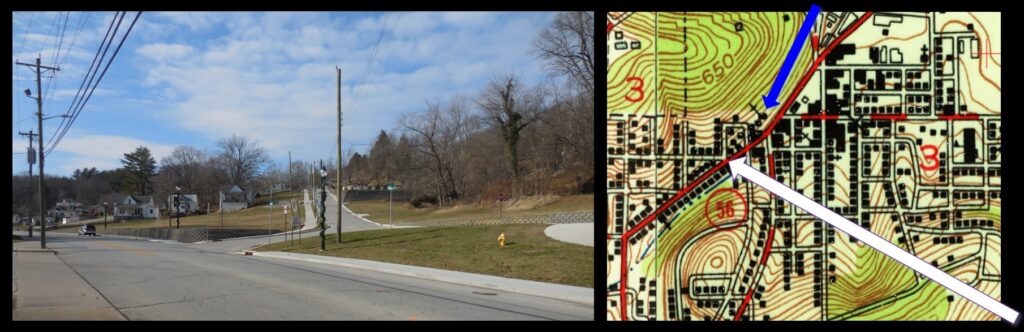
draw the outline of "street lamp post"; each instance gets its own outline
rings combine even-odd
[[[106,231],[107,227],[107,208],[108,202],[104,202],[104,228]]]
[[[320,252],[325,251],[325,237],[326,225],[325,208],[326,193],[325,188],[327,172],[321,159],[320,182],[320,191],[321,195],[320,214]]]
[[[176,187],[177,196],[175,202],[175,209],[177,217],[176,223],[176,228],[180,228],[180,217],[181,213],[180,208],[180,187],[176,185],[175,189]]]

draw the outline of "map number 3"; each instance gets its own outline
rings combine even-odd
[[[643,100],[644,96],[644,79],[637,77],[628,77],[625,82],[639,82],[634,84],[629,90],[636,93],[629,93],[624,96],[624,99],[630,102],[637,102]]]

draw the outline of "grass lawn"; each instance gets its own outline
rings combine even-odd
[[[594,195],[572,195],[574,196],[529,198],[506,203],[501,215],[508,217],[515,216],[533,216],[564,212],[585,211],[594,211]],[[499,217],[499,207],[490,204],[486,206],[478,205],[459,206],[447,208],[415,208],[407,202],[397,200],[393,205],[392,218],[395,223],[401,222],[412,223],[421,221],[456,218],[468,218]],[[366,214],[366,218],[378,223],[387,224],[389,217],[389,201],[364,201],[350,202],[346,206],[356,214]]]
[[[273,195],[273,199],[275,202],[275,206],[282,204],[285,200],[289,201],[293,199],[299,201],[303,201],[303,193],[300,189],[296,191],[282,192],[275,192]],[[270,194],[266,195],[260,195],[260,198],[255,199],[254,204],[258,206],[261,205],[266,205],[270,198]]]
[[[18,242],[22,242],[22,240],[20,236],[18,235],[12,235],[13,241],[14,243]]]
[[[258,248],[259,251],[282,251],[363,259],[476,273],[586,287],[593,287],[594,271],[593,248],[554,240],[546,236],[542,231],[550,225],[536,224],[520,225],[495,225],[452,227],[431,227],[364,231],[343,234],[341,245],[336,243],[334,233],[328,233],[326,243],[327,251],[319,253],[319,236],[305,237],[294,245],[284,242]],[[504,231],[507,238],[505,247],[498,246],[497,236]]]
[[[300,218],[305,218],[304,208],[300,206],[297,210],[289,210],[287,221],[282,207],[276,204],[273,208],[269,208],[265,205],[250,208],[238,211],[223,213],[223,227],[231,229],[271,229],[275,232],[283,231],[290,226],[291,218],[297,211]],[[107,227],[111,229],[129,229],[166,228],[169,220],[165,216],[160,219],[131,220],[123,223],[108,221]],[[212,228],[219,228],[222,224],[221,213],[215,212],[207,215],[187,216],[181,217],[180,221],[181,227],[204,226]],[[57,230],[58,232],[77,233],[78,226]],[[95,224],[98,233],[103,234],[103,220]],[[171,218],[172,227],[177,226],[177,218]]]

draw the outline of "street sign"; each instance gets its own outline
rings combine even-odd
[[[388,190],[390,191],[395,189],[395,185],[393,183],[389,183],[388,186]]]

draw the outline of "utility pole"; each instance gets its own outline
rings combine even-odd
[[[338,126],[337,144],[338,148],[337,153],[338,157],[336,183],[338,203],[337,212],[337,224],[336,237],[337,243],[341,243],[342,223],[342,206],[344,203],[343,189],[341,183],[342,172],[341,168],[342,148],[342,131],[341,133],[342,123],[341,96],[341,69],[336,67],[337,71],[337,84],[338,88],[337,99]]]
[[[35,154],[33,146],[33,137],[39,134],[34,134],[31,130],[27,133],[19,132],[20,135],[28,137],[30,145],[29,149],[27,151],[27,157],[29,165],[28,172],[29,170],[29,184],[33,180],[32,175],[32,166],[35,162]],[[30,224],[28,229],[30,239],[33,235],[33,225],[31,213],[32,207],[30,202],[29,212],[29,216]]]
[[[288,178],[289,190],[293,190],[291,163],[292,165],[291,153],[289,149],[289,161],[288,166],[289,176]]]
[[[41,74],[44,69],[55,71],[59,71],[59,68],[43,66],[42,67],[40,57],[37,57],[35,65],[23,63],[16,61],[16,64],[34,68],[37,75],[37,91],[38,97],[36,97],[38,110],[37,114],[38,120],[38,130],[39,160],[39,204],[40,216],[42,221],[40,245],[44,249],[46,248],[45,233],[46,226],[45,209],[44,183],[44,157],[43,132],[42,124],[43,118],[42,108],[43,96],[41,88]],[[30,90],[26,89],[26,95],[31,96]]]

